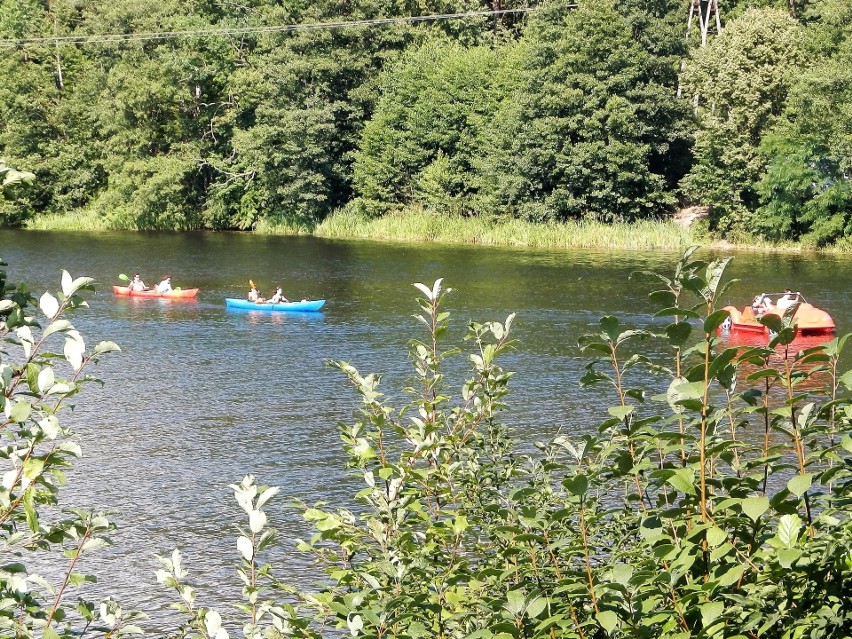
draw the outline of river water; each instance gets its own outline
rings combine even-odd
[[[245,525],[227,486],[252,472],[261,482],[282,487],[282,495],[268,508],[272,524],[280,531],[276,573],[305,586],[322,577],[293,550],[295,538],[310,534],[296,512],[286,507],[288,497],[352,506],[350,496],[361,486],[344,470],[336,423],[350,421],[358,401],[340,374],[326,367],[327,359],[346,360],[364,372],[384,373],[383,390],[400,407],[409,373],[407,341],[424,335],[412,315],[416,313],[414,281],[431,284],[439,277],[454,290],[446,305],[452,316],[449,343],[461,345],[468,321],[502,320],[516,312],[516,349],[503,360],[504,368],[515,372],[507,417],[522,451],[560,431],[571,435],[593,431],[613,402],[601,388],[583,389],[577,384],[587,360],[576,347],[578,335],[594,330],[600,317],[613,313],[632,326],[651,323],[650,282],[628,279],[633,270],[653,270],[670,274],[679,255],[631,252],[556,251],[462,246],[410,245],[221,233],[148,234],[31,232],[0,230],[0,257],[7,261],[11,281],[27,281],[37,293],[58,289],[60,270],[96,278],[99,291],[89,296],[91,307],[73,320],[90,344],[103,339],[117,341],[123,352],[106,357],[94,372],[106,382],[100,389],[91,384],[64,419],[79,434],[84,453],[62,494],[62,505],[110,510],[119,526],[111,547],[87,566],[100,577],[96,590],[117,594],[126,608],[146,610],[153,628],[166,624],[169,596],[154,581],[155,553],[166,554],[180,546],[192,579],[199,582],[203,605],[236,598],[240,588],[236,575],[236,524]],[[729,276],[742,279],[728,293],[729,302],[742,307],[756,291],[797,290],[834,316],[840,334],[852,330],[852,261],[849,257],[739,253],[729,268]],[[266,293],[279,284],[290,299],[328,299],[320,315],[226,311],[224,297],[243,297],[249,277]],[[168,272],[174,285],[202,289],[195,302],[117,298],[110,293],[119,273],[136,273],[152,285]],[[452,388],[459,390],[466,368],[462,359],[450,366]]]

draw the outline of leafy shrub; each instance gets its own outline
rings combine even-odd
[[[66,317],[86,304],[80,293],[92,289],[92,278],[73,278],[63,270],[60,293],[55,296],[46,292],[37,300],[25,285],[13,286],[7,282],[5,264],[0,260],[0,411],[2,478],[0,489],[0,545],[4,554],[0,569],[0,635],[6,637],[56,639],[89,634],[118,637],[142,631],[132,623],[139,614],[126,612],[110,597],[97,604],[80,598],[76,604],[67,602],[72,592],[95,578],[80,572],[83,557],[108,543],[107,535],[113,527],[104,514],[77,510],[58,512],[58,493],[65,480],[65,473],[82,451],[72,432],[60,422],[61,411],[93,378],[84,371],[105,354],[119,349],[113,342],[101,342],[87,352],[84,339]],[[56,574],[37,574],[28,565],[37,553],[41,564],[48,562]],[[36,315],[47,324],[42,330]]]
[[[410,403],[396,410],[383,399],[378,374],[363,375],[348,362],[333,363],[349,380],[362,402],[354,423],[339,426],[350,469],[365,481],[351,509],[302,504],[298,508],[315,533],[298,547],[313,556],[325,577],[317,591],[300,589],[276,578],[264,552],[273,539],[263,507],[278,489],[258,485],[252,476],[231,487],[249,519],[237,542],[241,558],[246,637],[321,637],[331,624],[357,637],[763,637],[846,637],[852,629],[852,612],[847,603],[852,581],[852,525],[849,518],[852,404],[852,371],[840,375],[839,357],[849,335],[797,352],[792,314],[763,320],[776,334],[766,346],[720,348],[716,334],[728,313],[715,307],[726,286],[722,280],[729,258],[708,263],[693,259],[694,247],[685,252],[672,277],[649,273],[661,286],[650,295],[670,324],[650,331],[625,327],[614,316],[601,319],[599,330],[579,341],[595,357],[580,383],[610,386],[614,399],[596,435],[559,436],[531,456],[520,456],[512,447],[507,426],[500,419],[512,377],[497,362],[510,347],[512,321],[469,324],[470,374],[455,400],[443,371],[445,361],[460,351],[445,345],[449,314],[442,308],[447,288],[418,284],[425,339],[410,343],[414,375]],[[188,619],[179,636],[225,639],[228,634],[219,611],[198,606],[178,551],[161,561],[160,581],[176,589]],[[650,339],[662,340],[671,363],[635,351],[634,346]],[[662,383],[640,386],[650,369]]]

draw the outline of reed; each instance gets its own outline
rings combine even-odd
[[[277,218],[261,218],[256,224],[253,230],[256,233],[262,235],[311,235],[315,229],[315,225],[309,223],[290,220],[285,220]]]
[[[820,252],[834,254],[852,254],[852,239],[842,239],[832,246],[818,248],[811,245],[789,241],[778,243],[755,237],[739,239],[736,243],[708,238],[702,230],[685,229],[670,221],[642,221],[631,223],[607,223],[588,221],[575,221],[560,223],[544,223],[519,220],[496,220],[435,213],[422,208],[413,207],[376,218],[370,218],[346,208],[337,211],[319,224],[275,218],[263,218],[258,221],[252,232],[262,235],[312,235],[325,238],[358,239],[424,243],[473,244],[538,248],[572,248],[675,251],[697,243],[721,250],[772,252]],[[124,231],[143,230],[103,216],[90,208],[64,214],[42,214],[28,221],[24,227],[30,230],[63,231]]]
[[[662,221],[644,221],[630,224],[624,223],[608,224],[597,222],[536,223],[519,220],[497,221],[436,214],[420,209],[408,209],[371,220],[349,210],[338,211],[317,226],[314,235],[331,238],[364,238],[384,240],[501,246],[520,246],[538,248],[603,248],[645,250],[677,250],[695,243],[693,233],[670,222]]]
[[[59,231],[95,231],[118,230],[108,219],[100,215],[92,209],[82,209],[66,214],[54,213],[39,215],[27,221],[25,225],[25,229],[32,230]]]

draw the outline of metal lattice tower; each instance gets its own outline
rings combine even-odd
[[[715,26],[717,35],[721,34],[721,22],[718,4],[718,0],[692,0],[689,13],[686,36],[689,40],[694,19],[697,19],[701,34],[701,46],[706,46],[712,19]]]

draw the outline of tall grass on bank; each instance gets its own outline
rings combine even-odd
[[[277,218],[263,218],[258,221],[253,229],[255,233],[263,235],[312,235],[316,227],[307,223],[290,220],[284,220]]]
[[[825,253],[852,254],[852,239],[844,239],[829,247],[819,247],[790,241],[779,243],[755,237],[729,242],[722,240],[712,241],[703,224],[687,230],[670,221],[647,221],[611,224],[586,221],[558,223],[539,223],[516,220],[497,221],[434,213],[418,208],[411,208],[378,218],[369,218],[347,209],[339,210],[317,225],[274,217],[262,218],[256,224],[252,232],[263,235],[313,235],[319,237],[343,239],[367,239],[419,243],[478,244],[492,246],[512,246],[538,248],[576,248],[642,250],[679,250],[702,239],[712,248],[765,252],[788,252],[819,251]],[[134,231],[155,230],[131,226],[103,216],[91,209],[64,214],[44,214],[29,220],[24,227],[29,230],[60,231]]]
[[[629,224],[608,224],[596,222],[538,223],[519,220],[496,221],[436,214],[421,210],[410,209],[374,219],[370,219],[349,211],[339,211],[318,225],[314,235],[331,238],[363,238],[385,240],[502,246],[521,246],[537,248],[610,248],[644,250],[677,250],[694,243],[692,233],[670,222],[646,221]]]
[[[109,220],[92,209],[82,209],[73,213],[59,214],[55,213],[39,215],[27,221],[25,225],[25,229],[32,230],[55,231],[96,231],[119,230]]]

